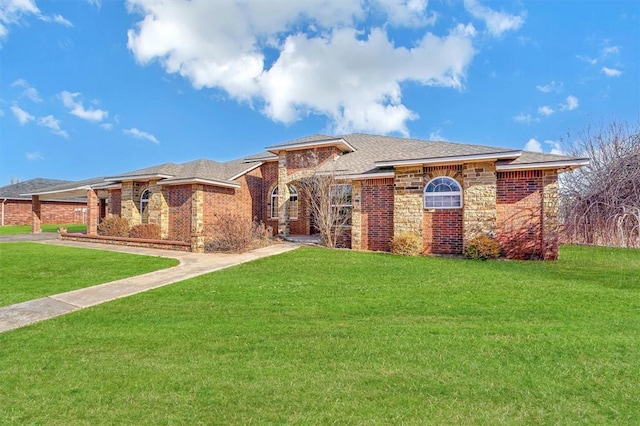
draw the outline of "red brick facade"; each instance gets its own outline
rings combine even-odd
[[[171,186],[167,188],[167,201],[169,212],[169,223],[168,238],[172,240],[189,242],[191,235],[191,200],[192,190],[191,185],[179,185],[177,186]]]
[[[361,249],[365,250],[380,251],[389,251],[394,228],[393,217],[394,187],[393,179],[368,180],[361,181],[361,191],[360,195],[361,209],[361,219],[362,245]]]
[[[425,254],[446,254],[457,255],[462,254],[463,248],[463,220],[462,209],[444,209],[442,210],[425,210],[423,216],[423,245]]]
[[[497,238],[506,257],[518,259],[538,259],[544,257],[542,250],[543,245],[542,236],[543,212],[542,205],[543,175],[541,170],[497,172]]]
[[[42,224],[68,224],[85,223],[86,220],[82,210],[86,208],[86,204],[82,202],[70,202],[48,201],[40,201],[41,205],[41,211],[40,216]],[[4,225],[32,225],[32,204],[31,200],[7,200],[4,204]]]

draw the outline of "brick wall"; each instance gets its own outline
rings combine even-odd
[[[119,189],[114,189],[109,191],[109,213],[113,215],[120,216],[121,212],[121,201],[122,191]]]
[[[442,210],[425,210],[423,217],[423,246],[425,254],[461,254],[463,249],[463,213],[461,209],[444,209]]]
[[[260,212],[260,206],[257,206],[261,220],[268,226],[271,226],[273,230],[273,234],[276,235],[278,228],[278,219],[270,219],[271,205],[271,193],[274,187],[278,182],[278,162],[273,161],[263,164],[260,168],[263,178],[263,182],[261,187],[262,199],[262,209]]]
[[[354,185],[354,217],[357,213],[355,212],[356,202],[360,204],[360,224],[353,223],[353,227],[359,227],[353,233],[355,236],[359,231],[360,246],[355,248],[366,250],[379,251],[390,251],[390,242],[393,236],[394,228],[394,183],[392,178],[387,179],[365,180],[358,182],[359,185]],[[355,189],[359,187],[359,195]],[[359,196],[358,201],[355,200]]]
[[[177,186],[171,186],[167,188],[167,201],[169,212],[169,227],[168,238],[171,240],[190,242],[191,230],[191,201],[192,189],[190,185],[179,185]]]
[[[544,258],[542,250],[542,206],[543,174],[542,170],[531,170],[529,171],[521,171],[499,172],[497,182],[497,238],[506,257],[516,259],[539,259]]]
[[[86,208],[86,204],[82,202],[77,202],[41,201],[41,224],[84,223],[82,209]],[[4,224],[8,226],[11,225],[31,225],[32,219],[32,205],[31,200],[7,200],[4,205]]]

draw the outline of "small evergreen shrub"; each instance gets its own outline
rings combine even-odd
[[[111,216],[102,220],[102,222],[97,226],[98,234],[106,236],[129,237],[130,227],[129,223],[127,219],[119,216]]]
[[[391,252],[395,254],[401,255],[416,256],[421,254],[422,250],[422,242],[419,236],[415,234],[409,232],[405,232],[393,237],[391,241]]]
[[[479,260],[495,259],[500,257],[500,245],[496,240],[486,235],[481,235],[472,239],[464,250],[465,257],[470,259]]]
[[[139,224],[132,228],[129,235],[131,238],[148,239],[156,240],[161,239],[160,227],[156,224]]]

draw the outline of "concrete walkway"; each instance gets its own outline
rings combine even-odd
[[[253,260],[286,252],[295,249],[299,245],[288,243],[274,245],[239,254],[199,254],[133,247],[54,240],[41,241],[41,243],[84,248],[116,251],[135,254],[175,258],[181,262],[178,266],[141,275],[29,301],[0,308],[0,333],[81,309],[163,286]]]

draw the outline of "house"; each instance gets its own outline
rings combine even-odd
[[[393,235],[408,232],[421,236],[425,254],[460,254],[467,243],[477,235],[484,234],[497,238],[506,257],[525,259],[556,259],[558,250],[558,174],[588,164],[586,159],[486,146],[362,134],[331,136],[319,134],[267,147],[266,152],[223,163],[205,159],[179,164],[169,163],[76,184],[54,187],[32,193],[34,208],[34,231],[38,221],[37,204],[43,199],[87,192],[89,217],[88,233],[95,233],[98,220],[108,214],[126,217],[132,223],[156,223],[164,239],[188,242],[192,251],[202,252],[208,238],[217,232],[220,218],[233,216],[246,221],[257,219],[272,227],[280,235],[309,234],[314,232],[314,223],[303,195],[298,191],[297,184],[315,173],[330,173],[338,177],[344,190],[352,195],[344,209],[352,216],[345,245],[358,250],[388,251]]]
[[[32,225],[32,196],[22,196],[23,193],[32,192],[56,185],[68,184],[70,181],[40,178],[36,178],[1,187],[0,188],[0,199],[1,205],[0,222],[1,226],[18,225]],[[51,199],[43,202],[41,210],[41,219],[43,224],[62,224],[85,223],[86,208],[85,193],[81,198],[73,199]]]

